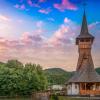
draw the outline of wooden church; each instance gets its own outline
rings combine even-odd
[[[89,33],[88,28],[86,17],[85,10],[84,12],[83,19],[81,28],[81,32],[80,33],[76,39],[76,45],[78,45],[79,58],[78,59],[77,67],[76,71],[72,77],[70,78],[66,84],[67,86],[67,95],[89,95],[93,96],[98,95],[100,96],[100,75],[98,75],[94,68],[93,59],[92,61],[91,51],[92,45],[94,41],[94,36],[93,36]]]

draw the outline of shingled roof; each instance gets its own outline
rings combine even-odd
[[[81,68],[75,72],[75,74],[69,79],[68,83],[75,82],[100,82],[100,75],[95,71],[94,67],[93,62],[91,64],[92,59],[93,58],[89,57],[91,59],[85,59],[83,60]]]
[[[80,35],[76,38],[90,38],[94,39],[94,36],[93,36],[89,33],[88,28],[86,16],[85,11],[84,12],[82,24]]]

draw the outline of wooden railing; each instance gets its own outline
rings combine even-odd
[[[100,90],[80,90],[80,94],[83,95],[100,95]]]

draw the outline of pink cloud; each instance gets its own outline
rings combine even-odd
[[[24,4],[20,5],[18,4],[17,3],[14,7],[18,9],[25,10],[27,10]]]
[[[59,10],[62,11],[64,11],[68,9],[69,10],[77,10],[77,7],[73,4],[68,1],[70,0],[62,0],[61,4],[54,4],[54,7]]]
[[[33,6],[32,0],[27,0],[27,3],[31,6]]]
[[[41,44],[42,45],[46,38],[43,36],[44,31],[45,32],[42,28],[41,25],[42,25],[40,21],[39,25],[38,29],[37,29],[32,32],[24,32],[21,37],[21,40],[23,44],[26,43],[24,44],[32,45],[36,46],[37,44],[37,46]]]
[[[55,47],[55,46],[62,47],[66,47],[68,45],[72,45],[74,43],[74,39],[77,32],[78,34],[77,29],[78,31],[78,25],[66,17],[64,19],[64,23],[58,28],[59,29],[55,31],[53,36],[50,38],[48,42],[50,43],[48,44],[50,44]]]
[[[70,21],[66,16],[64,19],[64,23],[69,23]]]
[[[56,31],[55,32],[53,36],[50,40],[49,43],[50,41],[52,45],[57,46],[61,46],[66,45],[71,43],[70,39],[73,37],[73,36],[74,35],[69,33],[70,29],[68,26],[62,26]]]
[[[44,24],[43,21],[38,21],[37,20],[36,25],[38,28],[42,28]]]
[[[25,10],[26,9],[24,4],[23,3],[20,7],[21,10]]]
[[[27,0],[28,5],[32,7],[35,7],[40,8],[39,4],[31,2],[33,1],[31,0]]]
[[[0,20],[3,21],[10,21],[11,20],[8,16],[2,15],[0,15]]]
[[[92,29],[97,26],[100,25],[100,22],[97,21],[89,25],[89,28]]]
[[[39,12],[45,14],[49,14],[51,11],[51,9],[49,8],[45,9],[40,9]]]
[[[64,23],[58,28],[50,38],[46,39],[43,33],[45,33],[42,29],[38,29],[32,32],[25,32],[21,37],[21,39],[15,40],[8,40],[1,37],[0,40],[0,61],[5,61],[9,59],[17,59],[25,63],[28,62],[37,63],[41,64],[44,68],[47,68],[53,66],[62,66],[60,67],[67,69],[65,70],[70,70],[74,69],[77,61],[77,45],[75,48],[75,44],[72,45],[72,43],[75,43],[74,41],[77,33],[79,34],[78,30],[80,30],[78,25],[76,24],[71,20],[66,17],[64,19]],[[99,35],[100,31],[99,30],[100,22],[96,22],[96,23],[91,24],[91,27],[95,32],[97,36],[96,41],[96,48],[94,48],[94,54],[95,60],[96,66],[99,66],[100,64],[100,46]],[[69,66],[71,67],[66,67]],[[97,49],[98,47],[98,51]],[[76,56],[73,56],[74,55]]]

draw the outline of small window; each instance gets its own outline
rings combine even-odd
[[[84,42],[84,39],[81,39],[80,42]]]
[[[86,42],[90,42],[90,40],[88,39],[86,39]]]

